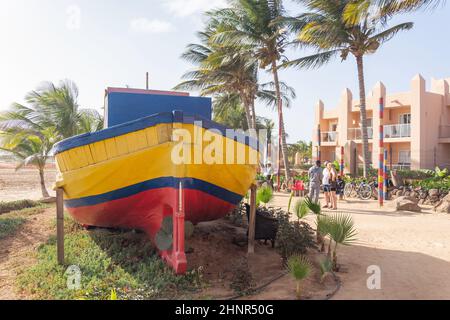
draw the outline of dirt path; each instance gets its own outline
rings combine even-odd
[[[14,282],[16,278],[18,270],[30,265],[35,261],[33,253],[41,244],[47,241],[52,232],[52,220],[55,219],[55,208],[46,209],[41,213],[27,217],[27,222],[14,234],[0,241],[0,300],[23,299],[27,298],[17,293],[15,290]]]
[[[351,213],[354,219],[358,233],[358,243],[350,247],[341,247],[338,254],[345,271],[338,273],[344,285],[334,299],[450,299],[450,215],[432,213],[429,208],[422,213],[393,212],[388,206],[381,211],[375,201],[355,201],[343,201],[339,203],[340,211]],[[370,275],[367,271],[369,266],[378,266],[381,271],[381,290],[370,290],[367,286],[367,281]],[[278,195],[271,205],[287,208],[288,200],[288,195]],[[277,299],[279,294],[273,290],[270,298]],[[307,218],[314,224],[315,218],[311,216]],[[283,296],[283,292],[278,293]]]

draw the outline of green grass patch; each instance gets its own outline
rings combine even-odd
[[[26,220],[25,218],[21,217],[0,217],[0,240],[5,238],[10,235],[14,234]]]
[[[38,204],[38,206],[24,209],[3,214],[0,215],[0,240],[12,235],[27,221],[27,217],[37,214],[42,213],[49,206],[42,204]]]
[[[56,259],[56,241],[54,237],[50,238],[48,242],[40,247],[37,254],[37,264],[23,271],[18,278],[18,289],[26,292],[38,299],[75,299],[106,300],[110,298],[112,289],[116,290],[118,299],[169,299],[188,298],[202,285],[201,274],[194,270],[183,276],[176,276],[162,261],[146,235],[133,232],[125,232],[102,230],[85,231],[69,218],[65,218],[65,229],[65,266],[58,266]],[[78,266],[81,271],[81,288],[77,290],[70,290],[67,285],[68,275],[64,273],[70,265]]]
[[[13,201],[7,202],[1,201],[0,204],[0,214],[8,213],[14,211],[23,210],[21,209],[31,208],[35,207],[40,206],[40,202],[29,200],[19,200],[17,201]]]

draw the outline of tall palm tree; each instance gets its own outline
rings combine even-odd
[[[283,104],[278,69],[278,62],[283,59],[283,54],[288,43],[286,31],[278,19],[284,14],[284,9],[281,0],[229,0],[230,7],[228,8],[215,11],[214,14],[221,22],[221,27],[213,37],[213,41],[222,44],[230,45],[237,44],[243,45],[245,49],[249,49],[253,57],[257,59],[260,68],[266,70],[270,70],[273,76],[274,87],[277,99],[277,108],[279,119],[280,141],[280,145],[283,157],[287,181],[290,177],[290,166],[288,160],[286,137],[283,116]]]
[[[364,73],[364,57],[377,51],[380,45],[392,39],[398,32],[411,29],[414,23],[409,22],[403,23],[387,28],[386,21],[388,14],[382,14],[375,12],[368,6],[360,5],[358,15],[349,21],[345,18],[350,6],[360,4],[367,0],[347,0],[339,1],[317,0],[297,0],[306,6],[308,12],[294,19],[289,17],[288,21],[292,24],[290,28],[300,30],[297,39],[300,44],[311,46],[316,49],[318,53],[285,63],[284,67],[293,66],[304,68],[311,68],[318,67],[328,62],[338,54],[342,60],[346,60],[350,54],[355,58],[357,67],[360,98],[360,120],[362,133],[364,166],[364,177],[367,177],[370,162],[367,125],[366,96]]]
[[[18,170],[23,167],[31,165],[38,169],[39,173],[42,196],[45,198],[50,197],[45,184],[44,168],[48,159],[49,159],[51,150],[55,141],[54,131],[50,128],[40,131],[39,135],[33,135],[28,132],[24,132],[12,130],[3,131],[0,135],[2,142],[0,150],[5,151],[13,155],[18,161],[16,168]]]

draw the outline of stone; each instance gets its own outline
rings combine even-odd
[[[439,190],[437,189],[430,189],[429,192],[429,196],[432,197],[439,197]]]
[[[434,211],[440,213],[445,213],[450,214],[450,193],[449,193],[434,207]]]
[[[392,205],[396,211],[406,211],[417,212],[421,212],[421,207],[416,203],[417,199],[414,200],[416,201],[412,201],[412,198],[408,197],[399,197],[395,201],[394,200]]]

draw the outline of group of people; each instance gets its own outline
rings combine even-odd
[[[322,185],[325,196],[325,201],[324,208],[329,208],[332,210],[337,210],[337,201],[338,203],[337,195],[340,190],[340,185],[341,179],[338,174],[334,166],[331,162],[326,161],[324,164],[324,168],[321,167],[321,161],[317,160],[315,166],[310,168],[309,173],[309,196],[312,201],[319,203],[319,198],[321,187]]]

